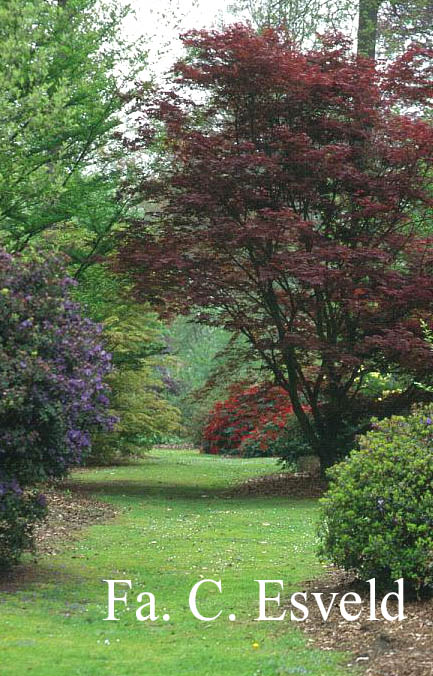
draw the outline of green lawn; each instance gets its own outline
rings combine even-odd
[[[302,581],[321,574],[314,553],[315,501],[274,498],[227,498],[223,492],[230,486],[249,477],[273,471],[275,462],[267,459],[235,460],[203,456],[193,451],[154,450],[153,457],[131,466],[76,472],[74,482],[88,485],[94,495],[123,509],[118,519],[94,526],[80,533],[79,539],[63,546],[59,555],[40,559],[33,581],[18,592],[0,594],[0,676],[31,673],[40,676],[87,675],[148,676],[272,676],[291,674],[316,676],[347,673],[338,666],[343,655],[313,650],[294,622],[258,622],[258,587],[255,578],[285,580],[285,594],[302,589]],[[128,606],[116,603],[117,622],[102,621],[107,614],[107,590],[103,578],[132,580]],[[200,578],[222,579],[223,595],[210,586],[198,597],[200,611],[209,617],[224,609],[219,619],[208,624],[193,617],[188,606],[189,590]],[[146,590],[156,594],[158,621],[137,622],[135,615],[137,593]],[[163,613],[170,613],[170,621],[162,621]],[[228,621],[228,614],[236,613],[236,621]]]

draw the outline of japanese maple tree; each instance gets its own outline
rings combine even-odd
[[[419,113],[433,99],[431,52],[414,47],[385,71],[379,70],[371,60],[353,55],[344,39],[325,38],[321,49],[301,54],[281,32],[270,30],[257,34],[250,28],[237,24],[220,32],[193,31],[183,37],[188,56],[175,65],[170,91],[143,93],[140,133],[135,140],[124,142],[133,149],[163,147],[164,155],[142,180],[142,197],[160,204],[159,218],[134,222],[124,240],[117,266],[134,274],[137,293],[160,304],[168,312],[186,312],[195,307],[199,320],[242,333],[273,374],[276,383],[287,392],[308,444],[326,468],[344,451],[372,414],[379,416],[402,410],[426,394],[414,384],[427,377],[433,366],[433,352],[424,337],[423,322],[431,322],[433,303],[433,239],[425,236],[431,199],[433,128]],[[371,371],[395,372],[405,384],[398,392],[382,397],[370,394],[363,383]]]

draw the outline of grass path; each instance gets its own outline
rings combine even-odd
[[[273,460],[233,460],[202,456],[193,451],[154,450],[152,458],[128,467],[101,469],[75,473],[73,480],[102,500],[110,501],[123,510],[115,521],[89,528],[54,557],[40,559],[35,579],[17,592],[0,593],[0,676],[31,674],[39,676],[185,676],[274,676],[290,674],[318,676],[346,674],[338,665],[342,655],[312,650],[294,622],[254,622],[258,614],[258,578],[285,580],[285,594],[302,589],[300,583],[321,573],[314,556],[314,521],[317,507],[314,501],[277,498],[228,498],[223,494],[227,487],[254,475],[268,473],[274,469]],[[209,617],[224,609],[220,619],[206,624],[193,617],[188,606],[189,589],[201,578],[222,579],[223,595],[210,586],[200,596],[200,611]],[[105,578],[132,580],[128,608],[116,603],[117,622],[103,622],[108,610]],[[156,622],[137,622],[135,615],[137,593],[145,590],[155,593],[159,618]],[[162,621],[163,613],[170,613],[170,621]],[[236,621],[228,621],[229,613],[236,613]]]

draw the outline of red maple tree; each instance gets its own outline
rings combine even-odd
[[[200,320],[243,333],[289,397],[306,439],[325,467],[334,462],[372,414],[383,415],[402,410],[423,395],[414,383],[426,377],[433,367],[433,351],[423,335],[421,319],[430,324],[433,307],[433,248],[428,232],[428,211],[431,206],[433,127],[419,114],[423,104],[433,101],[431,51],[414,47],[387,70],[379,70],[372,61],[353,55],[344,40],[326,38],[321,49],[300,54],[279,31],[269,30],[257,35],[251,28],[236,24],[222,31],[192,31],[183,37],[189,55],[174,66],[172,87],[168,92],[144,91],[138,106],[142,113],[139,137],[125,144],[135,149],[163,145],[163,157],[142,181],[141,196],[160,205],[159,218],[134,222],[122,244],[117,266],[134,274],[137,292],[176,313],[196,309]],[[370,371],[392,372],[407,379],[400,392],[381,399],[366,392],[363,381]]]

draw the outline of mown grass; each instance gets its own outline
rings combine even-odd
[[[40,676],[86,675],[145,676],[273,676],[291,674],[318,676],[346,674],[340,666],[343,655],[313,649],[294,622],[258,622],[258,586],[255,579],[284,579],[286,596],[302,587],[301,582],[321,573],[314,552],[315,501],[259,497],[226,497],[226,488],[249,477],[274,471],[274,461],[263,459],[241,460],[201,456],[194,451],[155,450],[150,458],[131,466],[76,472],[73,483],[123,509],[117,520],[91,527],[61,549],[57,556],[40,558],[34,580],[25,582],[20,590],[1,594],[0,613],[0,676],[31,673]],[[103,579],[131,579],[133,587],[127,609],[120,602],[115,606],[119,622],[102,621],[107,614],[107,589]],[[200,611],[211,616],[223,609],[222,617],[208,624],[193,618],[188,606],[189,589],[201,578],[222,579],[223,595],[210,586],[200,595]],[[158,621],[140,623],[135,619],[136,595],[145,590],[156,594]],[[164,613],[171,614],[168,623],[161,620]],[[236,621],[228,621],[228,614],[236,613]]]

